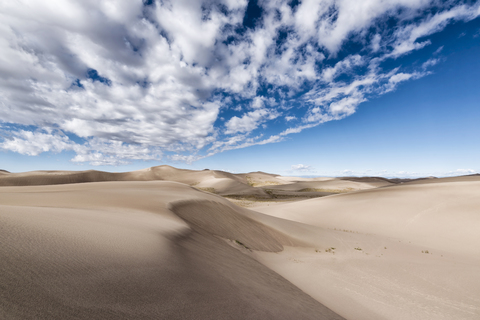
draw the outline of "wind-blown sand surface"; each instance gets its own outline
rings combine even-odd
[[[391,187],[368,190],[273,206],[255,207],[257,211],[304,224],[312,228],[302,239],[318,246],[317,251],[307,248],[288,248],[279,254],[257,253],[257,259],[280,274],[316,299],[348,319],[480,319],[480,177],[454,178],[419,181]]]
[[[264,173],[234,174],[212,170],[194,171],[162,166],[127,173],[46,171],[25,173],[0,172],[0,268],[0,319],[343,319],[479,319],[480,312],[480,180],[478,176],[410,181],[393,181],[381,178],[291,178]],[[218,195],[246,197],[256,204],[254,211],[239,207]],[[353,192],[338,194],[303,189],[331,189],[335,188]]]
[[[5,319],[282,319],[342,319],[334,313],[277,274],[245,254],[246,248],[271,252],[283,250],[283,244],[294,245],[295,240],[244,215],[242,209],[217,196],[202,192],[180,183],[151,181],[147,182],[105,182],[46,186],[6,187],[0,188],[0,296],[0,318]]]

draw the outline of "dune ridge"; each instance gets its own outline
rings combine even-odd
[[[269,252],[279,252],[283,250],[283,245],[293,246],[301,244],[286,235],[263,224],[243,214],[240,208],[212,201],[188,200],[184,200],[169,203],[169,209],[185,221],[195,230],[199,229],[213,235],[232,240],[248,249]]]
[[[115,173],[94,170],[80,171],[37,171],[18,173],[0,174],[0,186],[24,186],[69,184],[95,182],[120,181],[174,181],[190,185],[199,189],[226,196],[265,198],[271,198],[275,195],[286,197],[291,197],[293,192],[308,188],[331,188],[335,193],[339,190],[351,191],[377,187],[376,184],[351,181],[344,181],[334,178],[323,179],[317,178],[308,181],[292,179],[262,172],[255,172],[243,174],[234,174],[222,171],[205,169],[200,171],[175,168],[167,165],[163,165],[135,171]],[[333,193],[320,191],[316,193],[302,195],[303,197],[322,196]]]

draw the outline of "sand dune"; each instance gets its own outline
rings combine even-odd
[[[480,178],[447,178],[439,183],[423,181],[326,197],[270,207],[265,206],[254,208],[260,212],[307,225],[302,232],[296,232],[297,236],[317,249],[288,248],[279,254],[258,253],[257,259],[277,272],[309,294],[348,319],[477,319],[480,315]],[[322,285],[329,290],[317,290],[317,285]]]
[[[250,186],[245,178],[221,171],[211,170],[196,171],[192,170],[179,169],[164,165],[131,172],[118,173],[114,173],[91,170],[85,171],[37,171],[22,173],[13,173],[0,178],[0,186],[17,186],[42,185],[63,184],[93,182],[112,181],[150,181],[161,180],[181,182],[195,187],[208,189],[222,195],[233,194],[255,194],[267,196],[265,192],[261,189],[256,189]]]
[[[0,186],[15,186],[48,185],[111,181],[152,181],[159,180],[174,181],[183,183],[201,188],[208,189],[213,192],[224,195],[233,194],[254,194],[267,197],[269,196],[261,189],[257,189],[250,186],[245,178],[221,171],[205,170],[199,171],[179,169],[164,165],[131,172],[115,173],[91,170],[85,171],[37,171],[22,173],[11,173],[7,175],[0,175]]]
[[[330,178],[332,179],[325,180],[315,181],[317,180],[290,181],[291,183],[282,185],[268,186],[268,189],[278,190],[293,191],[305,191],[318,189],[327,192],[335,193],[362,190],[392,185],[393,184],[385,181],[376,181],[362,182],[343,180],[344,179]]]
[[[480,175],[478,174],[474,174],[472,175],[468,175],[451,177],[439,178],[432,177],[428,178],[420,179],[413,179],[402,183],[415,184],[421,184],[440,183],[451,182],[472,181],[479,181],[480,179]]]
[[[315,199],[273,207],[262,207],[255,210],[278,217],[330,229],[345,229],[365,233],[387,236],[409,241],[432,248],[447,249],[480,256],[480,246],[471,246],[480,240],[478,230],[480,223],[480,177],[476,181],[443,183],[411,184],[369,190],[347,194]]]
[[[161,166],[126,173],[55,171],[20,173],[0,172],[0,289],[0,319],[342,319],[476,319],[480,317],[480,176],[401,181],[379,178],[305,178],[283,177],[262,172],[235,174],[214,170],[192,171]],[[260,205],[254,211],[239,207],[217,194],[249,197]],[[334,190],[354,191],[301,201],[305,195],[315,197],[333,193],[309,190]]]
[[[283,244],[294,244],[290,238],[251,218],[242,215],[242,209],[221,198],[175,182],[152,181],[148,182],[109,182],[0,188],[0,257],[0,319],[240,319],[337,319],[341,318],[284,279],[249,256],[250,248],[271,251],[283,250]]]

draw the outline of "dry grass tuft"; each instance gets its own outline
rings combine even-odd
[[[300,192],[319,192],[338,193],[345,193],[354,191],[356,190],[352,188],[336,189],[332,189],[314,188],[305,188],[297,191]]]
[[[215,194],[217,194],[217,190],[216,192],[215,188],[209,187],[197,187],[196,189],[207,192]]]
[[[255,187],[259,187],[273,185],[280,185],[283,184],[278,182],[272,181],[262,181],[261,179],[257,180],[255,180],[251,177],[250,176],[246,176],[247,184],[250,186]]]

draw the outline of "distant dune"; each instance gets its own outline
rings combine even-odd
[[[164,165],[131,172],[115,173],[91,170],[85,171],[36,171],[21,173],[11,173],[7,175],[0,176],[0,186],[17,186],[50,185],[94,182],[117,181],[174,181],[183,183],[201,188],[207,188],[220,194],[254,194],[268,196],[262,189],[255,189],[248,185],[247,181],[244,177],[233,175],[227,172],[210,170],[196,171],[191,170],[179,169]]]
[[[391,179],[380,177],[341,177],[340,179],[344,180],[360,182],[373,183],[382,183],[395,184],[407,182],[411,181],[427,179],[428,178],[409,179],[391,178]]]
[[[303,240],[316,245],[322,254],[311,251],[291,248],[280,255],[261,254],[259,260],[344,317],[354,319],[474,319],[480,315],[480,176],[465,176],[450,178],[417,180],[385,188],[373,189],[273,206],[255,207],[259,212],[318,228],[309,232],[303,231]],[[320,285],[330,290],[317,290]],[[345,308],[345,301],[349,301],[349,308]],[[302,278],[298,274],[309,274]]]
[[[355,178],[295,178],[260,172],[236,174],[213,170],[193,171],[161,166],[132,172],[116,173],[93,171],[38,171],[22,173],[0,173],[0,319],[366,319],[475,319],[480,317],[480,176],[409,180],[402,181],[375,177]],[[233,202],[243,205],[247,202],[255,211],[237,206]]]
[[[260,172],[256,172],[245,174],[232,174],[227,172],[214,170],[205,170],[199,171],[174,168],[170,166],[164,165],[131,172],[115,173],[91,170],[85,171],[36,171],[21,173],[0,174],[0,186],[23,186],[69,184],[93,182],[118,181],[174,181],[184,183],[197,188],[224,196],[229,195],[267,198],[271,197],[271,193],[266,192],[265,189],[285,191],[298,191],[304,189],[325,189],[323,195],[344,191],[360,190],[375,187],[378,183],[351,182],[333,178],[323,179],[312,179],[312,181],[297,181],[276,175]],[[286,194],[291,197],[291,192]]]

